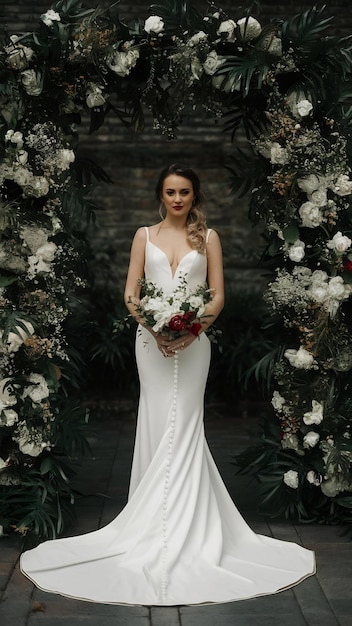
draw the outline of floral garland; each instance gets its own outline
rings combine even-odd
[[[271,436],[260,449],[244,453],[243,466],[249,461],[263,480],[265,500],[281,499],[277,511],[307,519],[328,517],[333,509],[336,519],[349,519],[351,480],[350,410],[352,403],[348,374],[352,366],[351,326],[349,320],[352,258],[351,193],[351,111],[345,103],[350,96],[352,57],[350,40],[322,35],[332,22],[321,9],[313,9],[290,20],[261,25],[249,8],[234,10],[231,17],[211,3],[203,15],[183,0],[168,0],[152,7],[148,19],[128,26],[112,11],[85,9],[80,0],[60,0],[42,15],[37,31],[8,37],[0,53],[0,187],[1,197],[0,230],[0,471],[1,527],[50,536],[62,531],[64,520],[71,515],[72,494],[62,454],[70,455],[85,443],[80,434],[82,415],[64,403],[67,383],[80,368],[66,335],[78,306],[77,291],[85,285],[84,255],[79,214],[93,210],[87,194],[94,177],[104,178],[103,171],[77,158],[78,127],[83,113],[89,112],[91,133],[99,128],[109,112],[138,131],[143,129],[145,107],[151,109],[155,129],[173,139],[182,117],[200,107],[210,118],[227,118],[227,130],[234,134],[242,125],[255,150],[253,157],[234,154],[231,169],[233,191],[244,193],[254,186],[249,209],[252,220],[264,219],[269,243],[266,256],[277,270],[265,296],[280,324],[280,345],[269,362],[274,371],[276,387],[272,402],[275,412]]]

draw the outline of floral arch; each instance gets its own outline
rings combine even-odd
[[[172,139],[183,115],[201,106],[211,118],[226,116],[228,133],[244,128],[251,149],[245,154],[235,149],[230,169],[233,191],[241,196],[251,190],[249,215],[252,222],[263,220],[267,242],[262,261],[274,272],[264,296],[272,310],[271,323],[277,325],[279,341],[253,369],[272,389],[273,413],[265,418],[263,445],[245,452],[237,461],[243,469],[255,469],[263,489],[263,502],[269,502],[276,513],[300,518],[352,523],[351,371],[352,367],[352,211],[351,138],[352,118],[352,40],[329,35],[332,18],[316,7],[291,19],[261,25],[249,7],[230,16],[212,4],[201,13],[185,0],[166,0],[150,8],[148,19],[128,26],[112,11],[85,9],[80,0],[60,0],[41,16],[37,31],[7,38],[0,53],[0,192],[0,301],[1,329],[0,358],[0,526],[49,537],[58,534],[73,511],[67,459],[85,448],[83,411],[67,399],[79,369],[79,356],[70,342],[80,291],[86,282],[84,266],[85,243],[76,227],[76,214],[92,212],[89,190],[92,178],[105,176],[102,171],[79,160],[75,154],[82,111],[89,112],[92,132],[100,127],[108,113],[140,131],[146,106],[152,113],[155,129]]]

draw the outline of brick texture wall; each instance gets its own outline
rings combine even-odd
[[[158,221],[157,204],[154,199],[154,184],[159,171],[166,164],[176,161],[187,162],[199,172],[207,200],[207,213],[209,226],[216,228],[222,237],[227,282],[236,286],[259,286],[258,271],[255,266],[261,244],[260,228],[253,230],[247,219],[247,204],[245,200],[240,201],[230,196],[228,188],[228,174],[223,166],[232,150],[230,139],[223,133],[221,123],[198,116],[182,124],[177,140],[169,141],[152,130],[148,115],[145,132],[140,136],[135,136],[111,116],[95,136],[88,136],[87,123],[82,126],[80,152],[94,159],[104,167],[114,182],[110,185],[98,185],[94,192],[94,198],[101,203],[102,207],[98,214],[97,226],[91,229],[91,237],[97,251],[108,251],[111,256],[112,269],[118,289],[123,286],[128,261],[130,243],[134,232],[138,226]],[[0,13],[1,26],[11,34],[34,29],[40,15],[49,8],[50,3],[45,0],[1,0]],[[261,21],[263,25],[271,18],[287,18],[301,11],[310,9],[313,3],[299,0],[286,0],[286,3],[263,1]],[[335,16],[333,33],[345,35],[352,33],[352,5],[350,0],[335,0],[327,3],[328,11]],[[149,1],[132,2],[121,0],[116,9],[121,17],[128,21],[136,16],[143,20],[148,14]],[[84,4],[88,7],[111,5],[111,1],[86,0]],[[220,0],[219,5],[231,16],[231,8],[236,4],[230,0]],[[202,2],[195,0],[192,4],[201,8],[206,6],[206,0]]]

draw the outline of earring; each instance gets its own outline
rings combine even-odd
[[[159,208],[159,215],[162,220],[166,219],[165,218],[164,213],[163,215],[163,210],[164,206],[163,202],[161,202]]]

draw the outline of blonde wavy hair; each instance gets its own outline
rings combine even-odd
[[[175,163],[162,170],[159,176],[155,189],[156,197],[160,201],[162,197],[163,185],[165,178],[172,174],[188,179],[192,184],[194,194],[194,198],[191,209],[188,214],[186,224],[187,238],[192,248],[204,254],[206,245],[207,227],[205,214],[203,211],[204,196],[200,188],[200,181],[198,175],[191,168]],[[161,211],[159,210],[161,217],[163,217]]]

